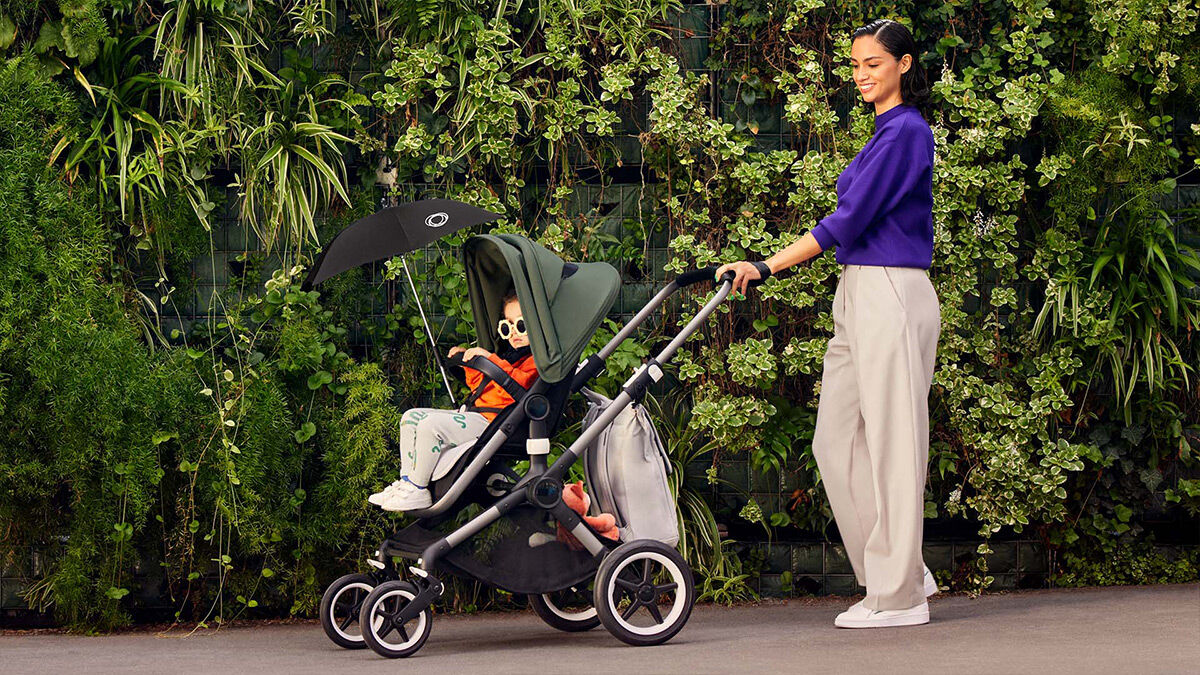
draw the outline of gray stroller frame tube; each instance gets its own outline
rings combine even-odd
[[[672,281],[655,295],[648,304],[641,309],[596,355],[603,361],[613,354],[622,342],[636,332],[642,323],[662,305],[664,301],[678,290],[679,286],[676,281]]]
[[[641,366],[627,382],[607,410],[543,473],[532,468],[509,494],[460,527],[426,548],[421,557],[420,564],[423,570],[432,574],[439,558],[487,527],[528,499],[526,487],[534,480],[545,477],[561,482],[572,464],[579,459],[583,451],[635,398],[637,389],[644,389],[645,379],[653,379],[648,366],[667,363],[687,339],[695,333],[732,291],[732,280],[726,280],[714,295],[683,329],[654,359]],[[491,457],[507,437],[501,429],[474,459],[447,493],[432,508],[411,512],[416,516],[425,517],[443,512],[466,489],[466,485]],[[583,521],[579,516],[560,501],[550,513],[594,555],[600,556],[608,547]],[[599,353],[601,359],[607,358],[626,339],[671,295],[681,287],[674,280],[655,296]],[[525,414],[519,408],[514,414]]]
[[[559,478],[565,475],[570,465],[579,458],[583,451],[615,417],[623,411],[635,398],[630,385],[640,377],[649,377],[645,363],[626,384],[613,402],[577,439],[547,472],[548,476]],[[664,364],[668,362],[683,343],[690,337],[727,297],[732,289],[732,281],[725,281],[719,290],[689,322],[679,334],[655,357],[654,362]],[[639,314],[629,325],[636,326],[643,313]],[[618,334],[610,344],[619,344],[617,338],[625,339]],[[666,289],[671,289],[676,285],[673,281]]]

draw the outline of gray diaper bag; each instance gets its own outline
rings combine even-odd
[[[667,480],[671,467],[664,447],[648,413],[642,406],[635,404],[627,407],[593,441],[586,449],[584,467],[588,491],[593,497],[592,511],[614,514],[623,540],[652,539],[674,546],[679,540],[676,504]],[[583,429],[590,427],[602,413],[612,405],[613,401],[602,395],[584,388],[583,392],[590,404],[583,421]]]

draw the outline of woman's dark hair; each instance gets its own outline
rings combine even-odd
[[[921,108],[928,102],[929,94],[926,72],[921,64],[915,41],[909,29],[898,22],[886,19],[879,19],[857,29],[852,34],[852,42],[863,36],[872,36],[893,56],[899,61],[905,54],[911,55],[912,64],[907,72],[901,74],[900,89],[903,103]]]

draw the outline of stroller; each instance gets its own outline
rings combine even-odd
[[[385,658],[408,657],[423,647],[432,629],[431,605],[444,591],[443,575],[448,572],[528,597],[533,610],[551,627],[572,633],[600,626],[630,645],[656,645],[668,641],[686,625],[696,596],[691,571],[675,546],[677,534],[672,507],[669,526],[653,537],[634,538],[634,528],[622,527],[618,541],[599,536],[563,499],[564,483],[572,464],[606,448],[596,440],[663,375],[662,367],[731,292],[730,276],[691,321],[661,352],[636,369],[615,399],[600,406],[584,385],[605,368],[605,360],[669,297],[682,288],[713,279],[715,267],[686,272],[667,285],[595,355],[579,359],[613,303],[620,287],[619,273],[607,263],[569,263],[524,236],[503,234],[473,236],[462,247],[469,294],[481,346],[495,352],[498,340],[492,329],[502,315],[502,298],[513,288],[523,309],[538,377],[526,390],[483,356],[463,363],[459,354],[450,364],[474,368],[507,390],[516,402],[495,417],[477,441],[441,453],[431,484],[433,505],[410,513],[417,520],[386,538],[368,562],[374,571],[343,576],[327,587],[319,609],[326,636],[343,648],[370,648]],[[555,462],[547,463],[550,441],[560,425],[565,402],[574,393],[585,393],[594,404],[580,436]],[[602,475],[612,463],[584,461],[593,503],[612,504],[611,476]],[[579,545],[570,547],[554,535],[561,527]],[[403,580],[394,559],[414,561]],[[470,517],[459,527],[452,524],[462,512]],[[529,462],[522,475],[512,465]],[[665,480],[659,489],[671,500]]]

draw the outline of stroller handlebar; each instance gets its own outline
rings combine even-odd
[[[675,280],[679,287],[687,287],[705,281],[712,281],[718,267],[714,266],[709,266],[684,272],[677,276]],[[726,275],[731,280],[732,276]]]
[[[728,271],[722,275],[720,279],[714,281],[714,277],[719,266],[709,266],[688,271],[681,274],[676,277],[675,282],[679,288],[686,287],[706,281],[713,281],[714,285],[721,283],[732,282],[735,277],[734,272]],[[748,287],[752,288],[761,285],[766,280],[758,279],[748,281]]]

